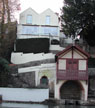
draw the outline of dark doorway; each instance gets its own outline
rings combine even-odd
[[[63,99],[71,99],[80,100],[81,98],[82,91],[82,87],[80,87],[81,85],[76,81],[68,81],[62,85],[60,89],[60,98]]]
[[[43,76],[40,81],[40,83],[41,85],[48,86],[48,78],[45,76]]]

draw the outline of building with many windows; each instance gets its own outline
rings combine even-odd
[[[48,9],[43,12],[40,14],[39,14],[32,9],[33,8],[29,8],[20,14],[19,23],[17,29],[17,37],[18,39],[27,38],[43,37],[54,38],[59,40],[59,24],[58,15],[54,13],[51,9]]]
[[[55,14],[52,10],[48,9],[43,12],[39,14],[29,7],[28,9],[21,13],[20,16],[19,23],[17,27],[17,38],[15,47],[15,51],[11,53],[11,62],[17,66],[17,72],[15,75],[17,76],[15,80],[15,87],[23,87],[21,88],[29,87],[27,88],[34,87],[48,87],[49,89],[49,93],[53,94],[54,97],[58,99],[72,99],[87,100],[88,90],[88,66],[87,64],[89,55],[78,47],[73,45],[65,49],[59,45],[60,31],[60,26],[57,14]],[[72,43],[72,39],[70,39],[68,43]],[[56,56],[56,64],[55,61],[55,54]]]
[[[49,87],[50,92],[53,92],[54,94],[54,85],[56,76],[55,65],[55,53],[64,49],[59,45],[59,35],[60,29],[58,15],[55,13],[50,9],[45,10],[45,11],[40,14],[39,14],[32,9],[33,8],[29,8],[20,14],[19,23],[17,27],[17,37],[16,42],[14,46],[14,52],[12,52],[11,57],[11,62],[17,66],[17,76],[19,76],[19,78],[16,82],[15,85],[17,82],[17,87],[39,87]]]

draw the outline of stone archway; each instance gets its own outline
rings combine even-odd
[[[83,88],[81,84],[77,81],[74,81],[70,80],[72,81],[67,81],[61,86],[60,91],[60,98],[63,99],[71,99],[80,100],[82,97],[83,92]]]

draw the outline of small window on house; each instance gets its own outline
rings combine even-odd
[[[32,15],[28,15],[27,18],[27,24],[32,24]]]
[[[50,23],[50,16],[46,16],[46,25],[49,25]]]

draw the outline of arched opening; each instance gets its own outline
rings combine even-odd
[[[84,98],[82,97],[83,93],[83,88],[81,84],[77,81],[67,81],[61,86],[60,91],[60,98],[63,99],[70,99],[81,100],[79,99]]]
[[[48,86],[48,78],[45,76],[43,76],[40,80],[40,84],[44,86]]]

